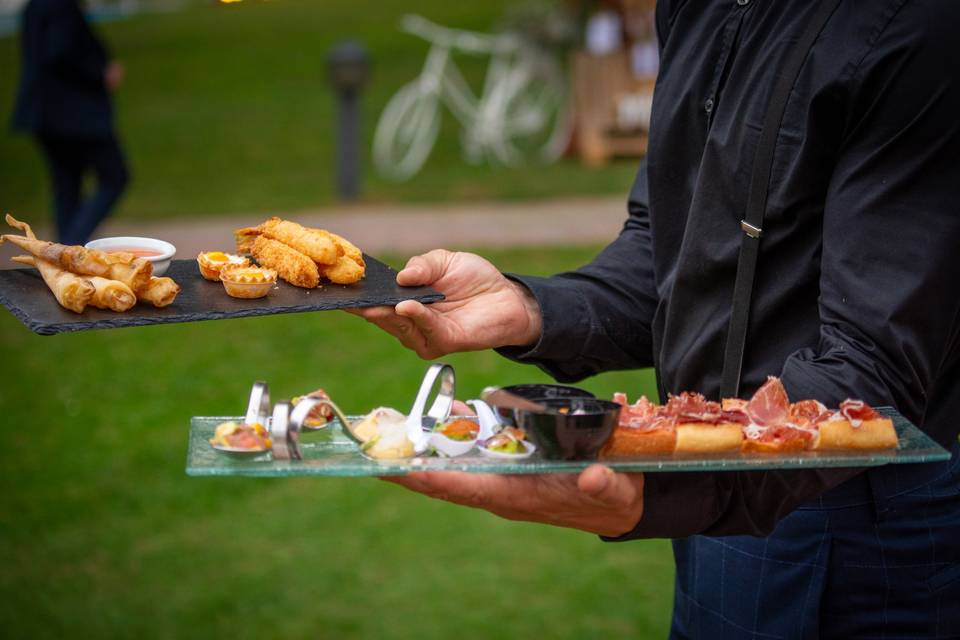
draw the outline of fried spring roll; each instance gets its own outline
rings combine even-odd
[[[311,229],[294,222],[272,217],[257,227],[237,230],[235,234],[238,238],[253,233],[258,233],[270,239],[278,241],[300,252],[319,264],[334,264],[340,254],[337,244],[329,234],[321,230]]]
[[[138,296],[140,300],[147,302],[159,308],[165,307],[172,303],[181,290],[180,286],[172,279],[168,277],[151,277],[148,285],[139,292]]]
[[[102,277],[107,279],[120,281],[134,291],[138,291],[147,285],[152,274],[152,263],[129,253],[109,253],[77,246],[68,246],[6,233],[2,238],[28,251],[36,257],[48,261],[76,274]]]
[[[308,256],[280,242],[261,235],[256,238],[251,248],[251,253],[261,266],[275,270],[279,276],[294,286],[306,288],[316,288],[319,283],[319,272],[317,264]]]
[[[20,256],[12,258],[14,261],[35,266],[61,306],[76,313],[81,313],[92,300],[96,292],[96,287],[89,279],[78,276],[44,260],[38,260],[31,256]]]
[[[89,304],[95,307],[103,309],[109,309],[116,312],[124,312],[136,304],[137,298],[132,290],[122,282],[108,279],[97,276],[90,276],[89,281],[95,286],[95,293]]]

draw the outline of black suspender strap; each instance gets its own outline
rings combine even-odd
[[[739,254],[721,383],[721,397],[738,397],[749,318],[751,299],[776,142],[788,99],[810,49],[839,4],[841,0],[821,0],[815,14],[790,54],[774,87],[765,117],[754,160],[745,215],[740,225],[744,233]]]

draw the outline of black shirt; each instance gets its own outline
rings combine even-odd
[[[960,5],[949,0],[847,0],[841,3],[810,51],[791,94],[777,141],[754,291],[741,391],[747,397],[770,375],[780,375],[792,399],[816,398],[834,406],[849,396],[893,406],[942,444],[955,441],[960,430],[960,63]],[[538,364],[561,381],[573,381],[604,370],[656,366],[661,395],[692,389],[717,398],[750,173],[761,126],[777,74],[819,3],[804,0],[659,0],[656,13],[662,64],[655,90],[648,157],[640,169],[629,200],[629,217],[619,237],[588,266],[549,278],[516,277],[529,287],[541,305],[545,325],[539,342],[532,350],[503,349],[506,355]],[[634,535],[679,536],[693,534],[767,533],[790,510],[855,474],[855,470],[647,475],[647,512]]]

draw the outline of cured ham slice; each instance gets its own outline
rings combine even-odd
[[[746,409],[753,423],[762,426],[771,426],[786,423],[790,406],[789,398],[779,378],[770,376],[764,384],[758,389],[749,402]]]

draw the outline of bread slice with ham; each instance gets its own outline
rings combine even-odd
[[[839,410],[816,424],[819,436],[815,449],[824,450],[851,449],[879,449],[894,448],[898,446],[898,440],[892,420],[881,415],[874,409],[861,400],[847,399],[841,403]]]
[[[600,453],[600,458],[619,458],[649,455],[661,455],[672,454],[676,448],[677,436],[674,421],[663,414],[660,407],[643,396],[631,406],[628,402],[626,395],[622,393],[615,393],[613,400],[622,405],[618,424]]]

